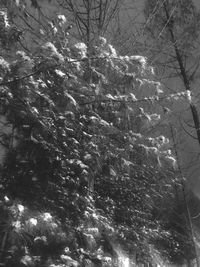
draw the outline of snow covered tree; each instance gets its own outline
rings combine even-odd
[[[49,259],[57,264],[69,262],[85,264],[85,261],[106,263],[106,255],[110,254],[112,267],[118,257],[116,244],[121,244],[123,249],[136,254],[138,261],[149,262],[153,261],[150,248],[159,239],[164,240],[170,236],[170,243],[175,249],[179,241],[174,242],[174,233],[163,227],[165,218],[160,215],[160,207],[170,200],[174,200],[177,163],[171,151],[171,143],[165,132],[167,116],[159,103],[163,101],[161,86],[155,79],[154,71],[145,57],[137,55],[127,56],[120,56],[114,48],[105,38],[99,36],[90,48],[88,67],[88,46],[81,41],[71,45],[66,38],[66,32],[62,30],[66,21],[64,15],[54,37],[44,33],[44,45],[36,47],[33,53],[22,50],[19,42],[21,33],[12,37],[12,26],[8,22],[5,10],[0,13],[2,19],[0,39],[2,54],[0,61],[0,70],[1,78],[0,85],[1,115],[4,123],[9,129],[1,134],[1,144],[6,148],[0,171],[1,208],[4,212],[0,234],[2,238],[0,261],[8,266],[17,266],[17,261],[27,265],[29,260],[33,264],[47,264]],[[166,101],[176,98],[187,98],[187,93],[179,93],[165,97]],[[7,217],[11,218],[5,225],[4,222]],[[189,241],[188,247],[193,247]]]

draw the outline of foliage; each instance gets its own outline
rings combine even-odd
[[[1,208],[5,210],[5,216],[11,217],[8,229],[11,240],[6,238],[2,248],[6,254],[14,242],[17,249],[21,246],[23,251],[19,253],[19,261],[25,257],[37,264],[35,257],[40,256],[40,264],[46,264],[49,259],[53,260],[52,249],[58,248],[55,263],[74,260],[73,264],[87,260],[91,262],[105,261],[106,252],[116,259],[115,243],[120,242],[125,249],[137,251],[139,261],[152,261],[148,245],[160,235],[165,239],[168,235],[161,222],[153,213],[156,203],[174,194],[176,161],[171,152],[169,139],[163,135],[160,120],[163,114],[147,113],[151,109],[158,108],[162,92],[160,84],[155,81],[153,70],[148,64],[147,59],[141,56],[120,56],[104,38],[100,37],[91,49],[89,59],[87,52],[88,48],[83,42],[71,46],[61,31],[59,37],[46,43],[33,54],[18,50],[17,44],[10,58],[2,57],[0,61],[1,81],[0,86],[1,114],[10,130],[1,135],[6,154],[1,167],[1,192],[5,198]],[[3,42],[4,37],[9,35],[11,28],[7,25],[7,30],[0,36],[2,49],[10,49]],[[147,97],[139,99],[146,87],[148,88]],[[12,232],[17,232],[20,242],[15,242]],[[67,255],[61,254],[68,245]],[[26,235],[25,241],[21,242],[20,236]],[[7,208],[5,204],[11,199],[11,203]],[[2,254],[1,260],[5,260],[5,255]],[[2,236],[6,226],[1,231]]]

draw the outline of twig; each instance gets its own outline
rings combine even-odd
[[[15,82],[20,81],[27,78],[35,75],[39,73],[40,71],[41,73],[41,70],[37,70],[37,71],[30,73],[21,77],[17,77],[9,81],[4,82],[0,83],[0,86],[3,86],[8,85]]]

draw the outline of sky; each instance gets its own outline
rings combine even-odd
[[[200,1],[198,0],[193,0],[193,1],[198,8],[200,8]]]

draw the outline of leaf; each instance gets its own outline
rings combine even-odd
[[[133,101],[137,101],[137,99],[133,93],[130,93],[131,99]]]
[[[111,94],[107,94],[106,97],[108,99],[115,100],[115,99]]]
[[[80,160],[74,159],[72,159],[68,161],[70,164],[74,164],[79,166],[80,168],[84,169],[88,169],[89,167]]]
[[[55,72],[56,74],[62,78],[66,76],[66,74],[60,70],[56,69]]]
[[[102,119],[100,119],[99,123],[101,123],[99,124],[106,127],[111,125],[106,121]]]
[[[110,169],[110,175],[116,177],[117,175],[117,174],[113,168],[111,166]]]
[[[66,92],[65,91],[65,96],[67,96],[70,100],[72,104],[76,107],[78,106],[76,101],[72,96],[72,95]]]

